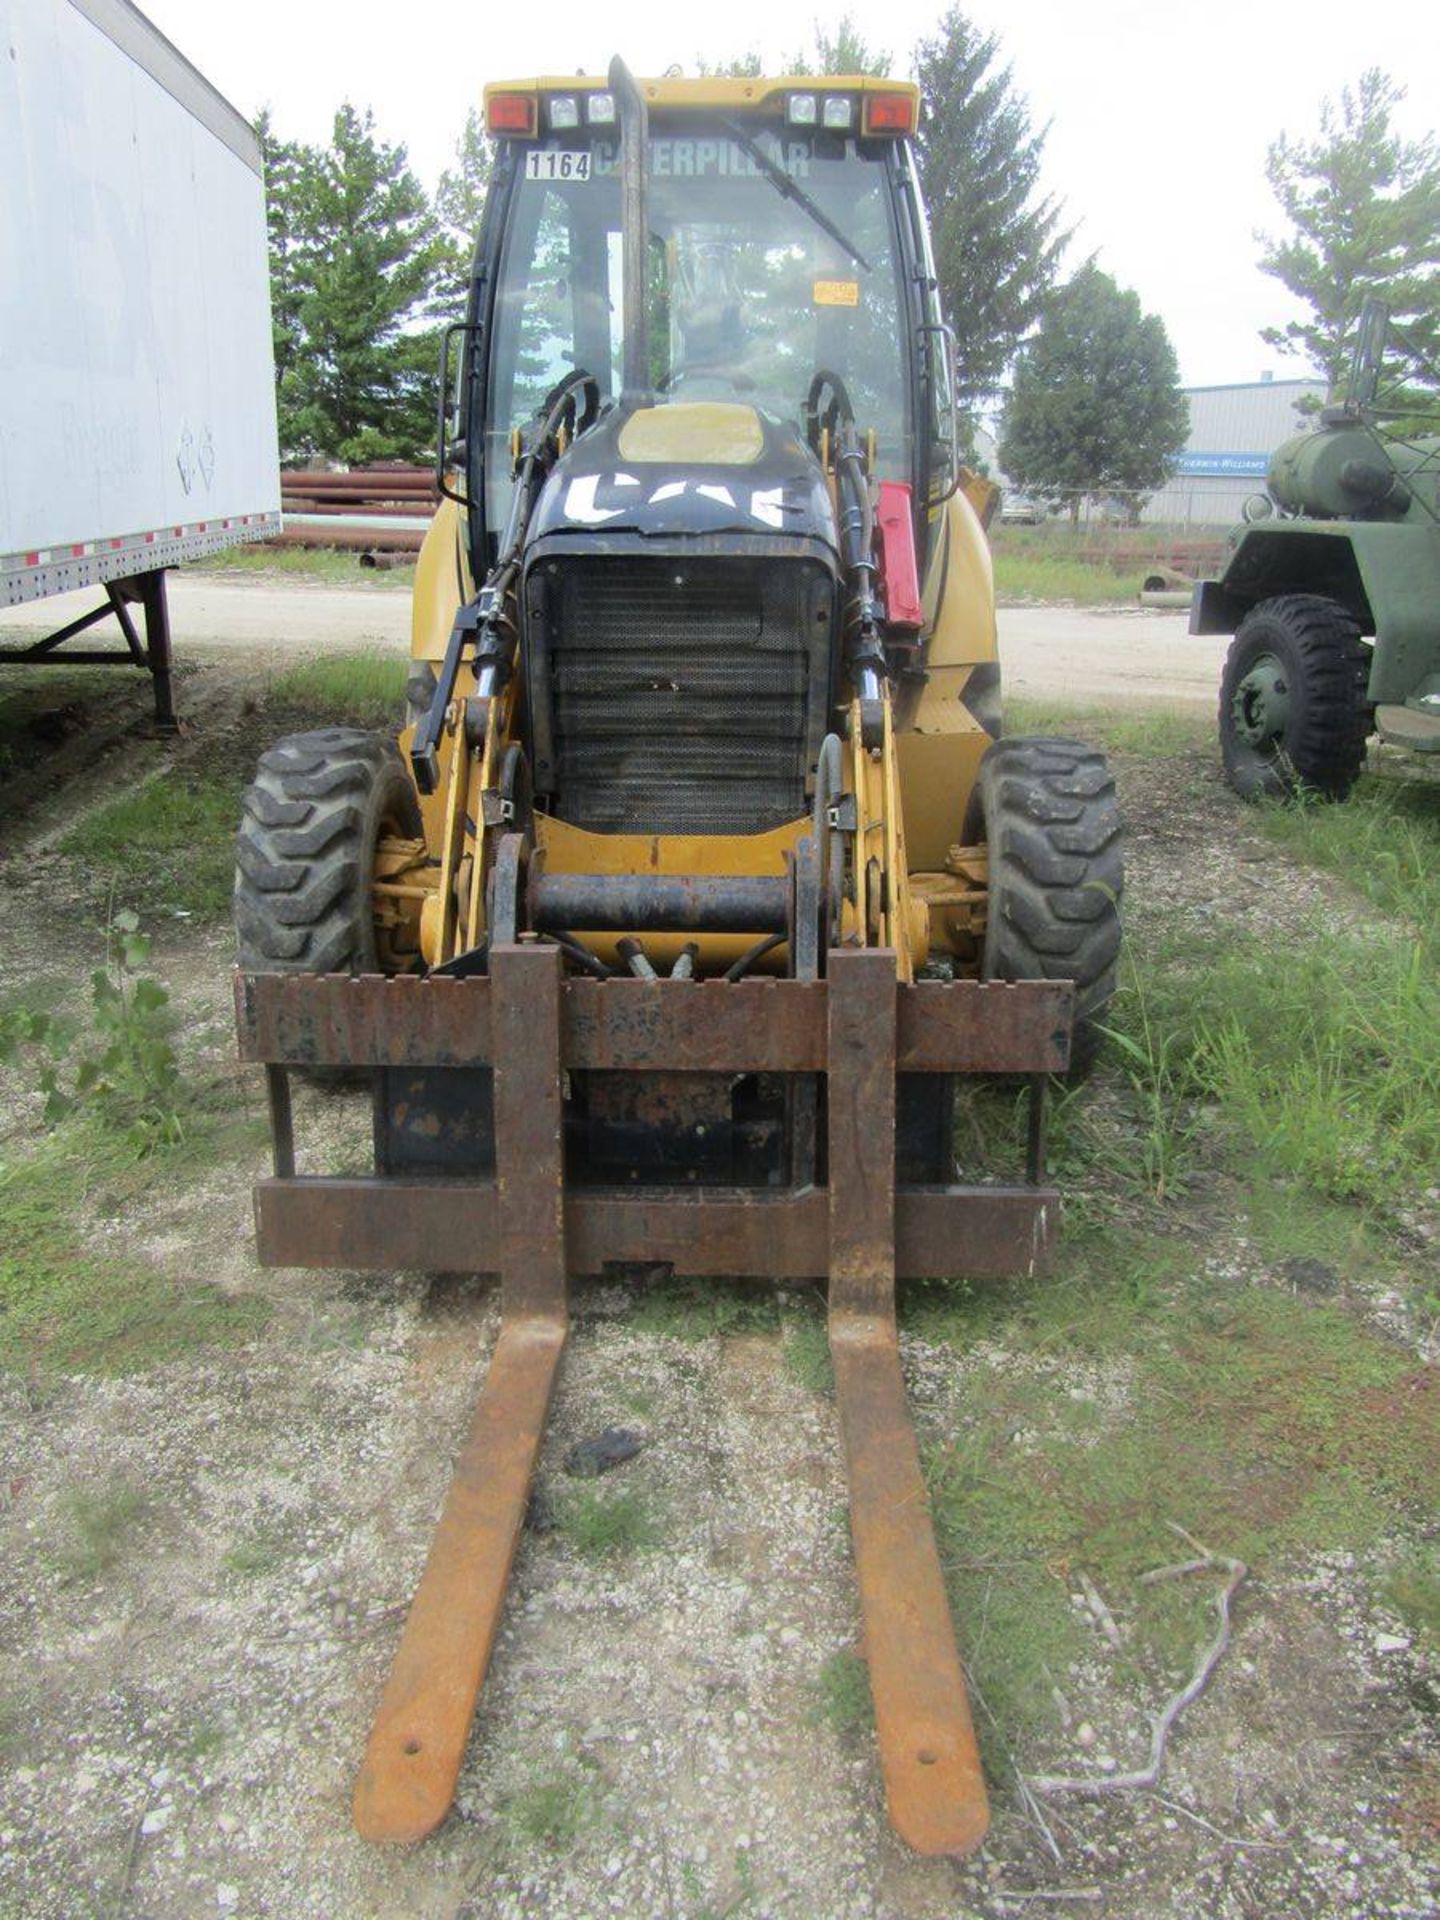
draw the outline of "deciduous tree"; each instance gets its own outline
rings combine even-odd
[[[1089,261],[1070,281],[1047,296],[1039,329],[1019,354],[1005,411],[999,457],[1004,471],[1021,488],[1042,498],[1068,504],[1075,521],[1084,497],[1131,496],[1152,490],[1167,478],[1188,431],[1188,408],[1179,384],[1175,354],[1159,316],[1143,314],[1139,299]]]

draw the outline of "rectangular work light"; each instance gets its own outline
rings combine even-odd
[[[864,100],[863,129],[866,134],[906,134],[915,130],[915,101],[910,95],[876,93],[866,95]]]
[[[614,124],[617,116],[614,95],[607,91],[591,93],[587,101],[587,118],[590,123],[596,125],[607,125]]]
[[[822,114],[822,123],[825,129],[835,131],[845,131],[850,129],[854,122],[854,101],[846,96],[829,96],[824,99]]]
[[[555,95],[549,97],[547,101],[548,124],[552,130],[570,130],[579,126],[579,108],[577,99],[573,96]]]
[[[534,94],[500,93],[489,96],[486,102],[486,118],[487,132],[494,134],[506,134],[533,137],[536,131],[537,103]]]
[[[813,93],[805,92],[788,95],[787,115],[790,122],[795,125],[814,126],[817,121],[817,96]]]

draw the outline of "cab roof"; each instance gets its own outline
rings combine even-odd
[[[904,95],[914,101],[918,120],[919,88],[914,83],[867,75],[792,75],[731,77],[730,76],[637,78],[636,84],[649,106],[684,111],[720,108],[731,111],[745,110],[783,114],[785,96],[797,92]],[[609,81],[604,75],[542,76],[487,84],[483,90],[486,102],[494,94],[537,94],[609,91]]]

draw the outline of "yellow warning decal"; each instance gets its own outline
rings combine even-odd
[[[856,281],[816,280],[813,287],[813,303],[818,306],[833,306],[858,307],[859,287]]]

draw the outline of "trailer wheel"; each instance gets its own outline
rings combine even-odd
[[[1352,616],[1336,602],[1319,595],[1289,594],[1262,601],[1244,618],[1229,649],[1221,681],[1218,723],[1225,773],[1231,787],[1244,798],[1287,798],[1305,790],[1337,801],[1346,798],[1362,767],[1373,717],[1366,697],[1371,655]]]
[[[1072,980],[1077,990],[1069,1076],[1079,1078],[1089,1070],[1101,1041],[1100,1020],[1115,989],[1121,934],[1119,903],[1123,888],[1122,827],[1113,780],[1102,751],[1065,739],[1004,738],[987,751],[978,776],[978,806],[989,862],[987,918],[981,970],[987,980]]]
[[[370,973],[397,970],[378,938],[371,891],[377,845],[384,835],[419,838],[423,832],[417,797],[393,742],[379,735],[346,728],[328,728],[284,738],[261,756],[255,780],[245,793],[238,839],[234,907],[239,967],[255,972]]]

